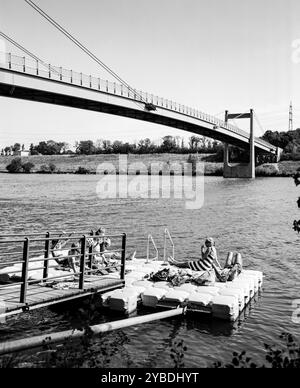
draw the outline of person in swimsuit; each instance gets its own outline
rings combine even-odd
[[[233,256],[232,252],[229,253],[226,262],[225,267],[222,269],[218,261],[217,252],[213,238],[206,238],[205,245],[201,247],[201,259],[194,261],[189,260],[180,262],[171,257],[168,258],[170,264],[174,265],[180,268],[188,268],[194,271],[209,271],[214,268],[217,277],[219,281],[224,282],[233,280],[237,276],[241,273],[242,269],[242,259],[240,253]]]
[[[104,236],[106,231],[104,227],[100,227],[95,233],[92,230],[90,234],[94,236],[94,240],[93,249],[95,254],[94,255],[94,259],[97,263],[97,261],[102,264],[108,264],[110,260],[121,260],[121,253],[119,252],[108,251],[107,249],[111,246],[111,241],[108,237]],[[132,260],[135,258],[136,252],[135,250],[133,253],[129,254],[126,258],[126,260]]]

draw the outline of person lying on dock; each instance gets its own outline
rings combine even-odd
[[[236,254],[233,258],[233,254],[230,252],[228,255],[226,262],[225,267],[222,269],[218,261],[217,252],[213,238],[209,238],[205,240],[205,245],[201,247],[201,259],[194,261],[189,260],[180,262],[171,257],[168,258],[170,264],[174,265],[180,268],[188,268],[194,271],[202,271],[202,272],[214,270],[219,281],[222,282],[230,281],[240,274],[242,270],[242,259],[240,254]]]

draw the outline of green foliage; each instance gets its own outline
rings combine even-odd
[[[11,161],[11,163],[5,168],[7,169],[9,173],[21,173],[23,170],[22,162],[21,158],[16,158]]]
[[[75,172],[75,174],[77,174],[84,175],[92,173],[90,171],[90,170],[80,166]]]
[[[223,363],[219,361],[214,363],[212,366],[214,368],[244,368],[242,369],[249,368],[257,368],[256,364],[252,362],[252,358],[247,356],[245,351],[240,352],[242,353],[233,352],[232,357],[233,355],[232,360],[231,362],[227,364],[223,364]]]
[[[5,369],[17,367],[19,361],[15,355],[13,354],[9,355],[6,355],[0,358],[0,369]]]
[[[264,347],[266,351],[266,357],[265,355],[266,364],[257,365],[256,363],[252,361],[252,358],[247,356],[246,352],[244,351],[240,353],[234,352],[232,358],[231,362],[225,364],[219,361],[214,363],[212,366],[214,368],[267,368],[280,369],[284,368],[293,369],[300,369],[300,345],[290,333],[282,333],[280,338],[284,343],[282,348],[277,347],[279,346],[264,344]]]
[[[300,220],[294,220],[293,226],[293,230],[299,234],[300,232]],[[294,182],[296,186],[296,187],[300,186],[300,172],[298,171],[297,173],[293,175]],[[299,209],[300,207],[300,197],[297,202],[298,206]]]
[[[184,355],[187,351],[187,347],[184,345],[184,341],[183,340],[175,341],[177,340],[173,341],[170,353],[170,357],[174,364],[174,368],[184,368],[185,366],[184,359]]]
[[[27,162],[22,165],[24,173],[31,173],[32,169],[36,166],[34,164],[30,162]]]
[[[48,166],[50,173],[53,173],[57,171],[57,168],[55,164],[51,163],[50,162]]]
[[[283,149],[283,153],[281,159],[282,160],[300,160],[300,128],[293,131],[284,132],[272,131],[268,131],[264,134],[262,138],[270,143],[275,146]]]
[[[109,140],[98,140],[94,142],[91,140],[83,140],[75,143],[76,154],[81,155],[108,154],[144,154],[167,153],[178,153],[182,154],[193,153],[206,153],[211,154],[218,153],[223,147],[218,141],[209,139],[202,136],[191,136],[188,146],[185,146],[184,139],[177,136],[171,136],[169,135],[162,138],[160,146],[156,144],[148,138],[142,139],[134,143],[124,142],[117,140],[113,142]],[[57,142],[53,140],[39,142],[38,145],[30,144],[30,151],[31,155],[50,155],[70,154],[75,153],[70,150],[69,144],[65,142]],[[20,144],[17,144],[12,147],[8,147],[3,150],[5,154],[9,154],[15,147],[20,148]]]
[[[31,156],[38,155],[38,151],[37,151],[35,146],[33,144],[32,142],[29,149],[30,153]]]
[[[111,335],[105,336],[95,335],[92,331],[85,329],[83,337],[78,341],[70,337],[65,341],[61,347],[52,348],[51,341],[51,337],[49,337],[47,342],[44,343],[44,351],[42,355],[42,366],[45,368],[102,368],[109,367],[114,356],[118,354],[119,348],[124,342],[124,337],[121,332],[114,336],[113,339]]]
[[[10,164],[6,166],[7,171],[10,173],[22,173],[22,172],[26,173],[30,173],[33,168],[34,168],[34,164],[30,162],[22,163],[22,159],[20,158],[16,158],[12,160]]]
[[[47,164],[49,165],[43,165],[41,166],[39,171],[37,172],[44,174],[51,174],[57,172],[58,172],[58,170],[55,164],[51,163]]]
[[[15,152],[16,152],[21,150],[21,144],[19,143],[15,143],[13,147],[12,146],[12,151]]]
[[[52,155],[56,155],[61,154],[63,150],[65,150],[67,143],[63,142],[56,142],[52,140],[47,140],[49,141],[44,141],[40,142],[37,146],[33,146],[33,143],[30,147],[30,150],[32,154]]]
[[[277,176],[280,174],[277,165],[271,164],[266,164],[256,167],[256,176],[264,177]]]
[[[92,140],[88,140],[84,141],[80,141],[76,146],[76,153],[81,154],[89,155],[97,153],[96,152],[96,148]]]

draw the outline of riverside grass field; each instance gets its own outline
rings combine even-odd
[[[118,162],[119,154],[75,155],[42,155],[22,157],[22,163],[30,162],[34,164],[33,172],[38,172],[44,165],[54,164],[58,173],[75,173],[81,167],[87,169],[91,174],[96,173],[98,164],[107,163],[112,163],[118,170]],[[172,163],[187,163],[189,158],[189,154],[173,154],[166,153],[162,154],[144,154],[140,155],[134,154],[128,154],[128,164],[139,163],[144,163],[147,168],[153,163],[164,163],[166,167]],[[284,161],[277,164],[267,164],[256,167],[256,176],[291,176],[296,173],[300,166],[300,161]],[[204,162],[204,171],[205,175],[223,176],[223,163],[210,162],[205,160],[215,157],[213,154],[191,154],[194,157],[201,162]],[[0,172],[7,172],[6,168],[16,156],[0,156]]]

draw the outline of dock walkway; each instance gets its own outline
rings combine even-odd
[[[28,286],[27,291],[26,303],[20,303],[20,286],[14,286],[4,289],[0,289],[0,310],[2,314],[17,313],[22,311],[26,311],[70,300],[84,297],[92,294],[110,291],[124,286],[125,281],[123,280],[112,278],[106,278],[104,279],[98,276],[90,276],[85,279],[85,285],[84,289],[73,288],[67,289],[55,289],[41,284],[31,285]]]

